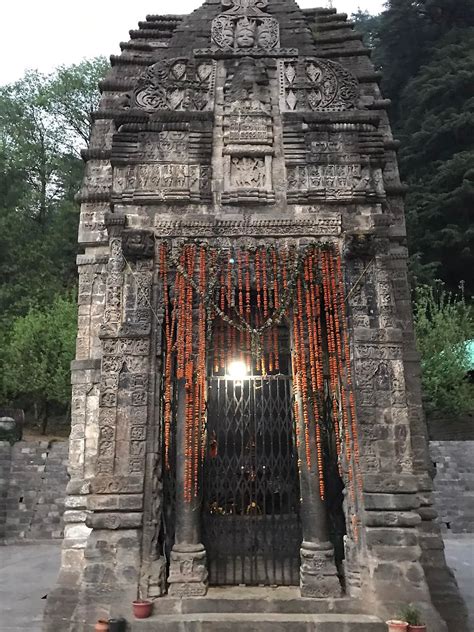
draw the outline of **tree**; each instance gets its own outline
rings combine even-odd
[[[12,350],[19,349],[19,336],[41,346],[47,330],[45,323],[48,309],[57,296],[69,296],[76,285],[75,255],[77,251],[77,229],[80,211],[73,197],[79,189],[83,173],[83,164],[79,157],[80,150],[87,140],[91,125],[91,113],[100,101],[96,83],[104,76],[107,65],[104,59],[100,58],[69,67],[61,67],[48,77],[35,71],[28,72],[20,81],[0,88],[0,396],[4,399],[21,398],[23,404],[28,404],[28,397],[48,402],[40,365],[35,365],[37,370],[25,382],[17,381],[15,386],[11,381]],[[47,397],[63,403],[68,400],[53,394],[58,375],[53,379],[48,372],[49,383]],[[28,328],[38,333],[27,339]],[[74,323],[75,315],[69,310],[69,315]],[[22,320],[28,314],[29,319],[26,323]]]
[[[460,30],[474,26],[474,3],[470,0],[388,0],[385,11],[381,14],[378,32],[377,58],[383,72],[382,86],[385,96],[393,100],[392,119],[396,128],[401,115],[398,108],[399,100],[405,87],[417,74],[422,66],[431,61],[433,52],[441,40],[454,29]]]
[[[49,408],[52,403],[66,405],[70,398],[70,363],[74,355],[77,307],[75,300],[70,298],[56,297],[52,304],[43,309],[31,308],[27,315],[17,318],[13,326],[4,358],[7,369],[4,375],[4,387],[10,399],[25,398],[38,409],[42,425],[43,434],[46,432]]]
[[[377,55],[380,45],[380,35],[381,15],[370,15],[367,10],[363,11],[359,8],[357,12],[351,14],[351,19],[354,23],[357,31],[362,34],[364,43],[368,47],[373,49],[372,60],[377,68],[378,64]]]
[[[418,264],[416,268],[418,277],[427,282],[434,274],[446,281],[451,289],[455,289],[460,279],[466,279],[466,292],[471,295],[474,291],[474,226],[472,212],[474,205],[474,68],[472,52],[474,48],[474,28],[452,31],[439,43],[430,63],[422,67],[414,79],[409,82],[400,101],[401,116],[398,134],[402,144],[400,155],[400,167],[402,178],[409,184],[410,190],[406,202],[410,251]]]
[[[79,214],[74,199],[82,178],[83,166],[78,154],[90,127],[91,111],[98,103],[97,83],[105,71],[105,60],[100,58],[67,68],[62,67],[48,77],[34,71],[27,72],[23,79],[0,89],[0,318],[3,323],[20,314],[25,314],[30,306],[45,304],[57,293],[68,291],[75,283],[74,255],[76,251],[77,229]]]
[[[418,346],[422,360],[422,386],[430,408],[455,414],[474,410],[474,385],[468,381],[469,359],[467,353],[466,342],[474,336],[474,323],[473,312],[464,299],[462,290],[457,294],[450,293],[440,281],[433,286],[417,286],[414,304],[415,328]]]

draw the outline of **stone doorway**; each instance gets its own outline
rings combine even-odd
[[[238,380],[230,376],[213,376],[208,379],[208,412],[203,477],[202,534],[208,558],[209,581],[211,585],[295,585],[299,583],[300,548],[301,544],[300,501],[296,441],[292,411],[292,388],[290,375],[248,375]]]

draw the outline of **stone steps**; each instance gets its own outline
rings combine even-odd
[[[210,588],[206,597],[190,597],[182,599],[167,597],[157,599],[154,603],[154,615],[196,614],[219,613],[235,613],[312,614],[360,614],[364,611],[360,603],[356,600],[348,598],[329,598],[321,599],[301,598],[298,587],[238,587],[224,588]]]
[[[144,620],[133,620],[131,627],[132,632],[386,632],[386,625],[378,618],[370,615],[350,614],[326,614],[242,613],[196,613],[192,614],[156,615]]]

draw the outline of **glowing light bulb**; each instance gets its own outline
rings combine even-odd
[[[247,368],[245,363],[241,361],[232,361],[229,365],[227,370],[229,377],[236,379],[244,379],[247,375]]]

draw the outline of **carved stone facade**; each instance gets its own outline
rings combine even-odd
[[[368,53],[344,18],[331,9],[300,10],[293,0],[213,0],[188,16],[149,16],[131,36],[103,84],[102,102],[95,115],[83,187],[79,241],[85,252],[79,256],[79,315],[76,359],[73,364],[72,421],[67,508],[63,558],[58,587],[49,595],[44,629],[86,630],[95,619],[127,613],[126,606],[137,596],[163,599],[202,596],[207,592],[209,559],[199,536],[199,500],[186,504],[177,489],[173,502],[164,493],[163,433],[166,318],[168,303],[160,283],[160,244],[169,243],[173,255],[187,242],[228,254],[234,247],[252,252],[264,247],[299,252],[314,244],[341,252],[348,318],[349,351],[347,361],[355,392],[354,407],[360,451],[356,494],[345,492],[339,506],[346,534],[338,568],[325,524],[327,507],[316,492],[313,472],[300,470],[303,534],[299,558],[301,595],[317,599],[346,594],[348,613],[357,609],[389,618],[404,603],[416,601],[433,632],[462,629],[464,608],[447,570],[431,498],[432,486],[419,383],[419,359],[415,350],[407,274],[402,187],[384,101]],[[179,514],[172,551],[164,552],[163,526],[171,509]],[[347,451],[340,457],[342,486],[349,490]],[[450,589],[452,607],[443,600],[443,591]]]

